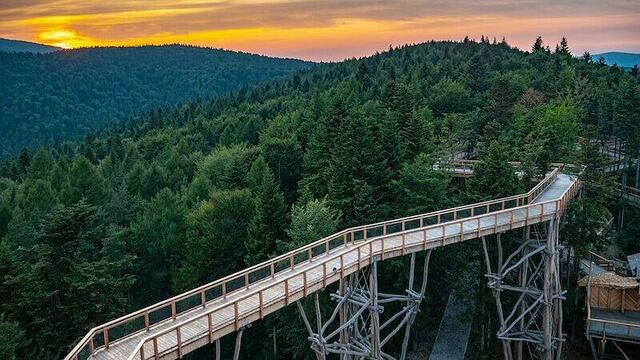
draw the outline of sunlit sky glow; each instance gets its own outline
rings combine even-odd
[[[180,43],[223,48],[277,56],[319,60],[339,60],[367,55],[395,45],[445,39],[460,40],[466,35],[478,39],[482,34],[499,40],[504,36],[509,43],[528,50],[536,36],[541,35],[547,44],[554,46],[564,34],[568,38],[572,51],[577,54],[587,51],[594,53],[611,50],[640,52],[640,0],[472,0],[346,0],[141,0],[0,0],[0,37],[25,40],[68,48],[96,46]]]

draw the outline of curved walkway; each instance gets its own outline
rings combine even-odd
[[[242,271],[94,328],[82,339],[65,359],[176,359],[225,335],[236,331],[243,327],[360,269],[369,265],[374,259],[381,260],[473,239],[549,220],[563,212],[580,187],[580,182],[576,177],[561,173],[559,169],[555,169],[531,191],[524,194],[348,229]]]

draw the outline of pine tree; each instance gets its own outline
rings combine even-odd
[[[540,52],[544,51],[544,47],[542,37],[540,36],[538,36],[535,41],[533,46],[532,47],[532,51],[535,52]]]
[[[500,142],[495,141],[490,143],[488,147],[481,155],[480,161],[474,167],[474,174],[469,181],[469,194],[473,200],[479,201],[515,195],[520,189],[519,182],[514,168],[509,162],[506,149]]]
[[[282,252],[294,249],[335,233],[337,231],[341,216],[340,212],[331,208],[327,199],[318,200],[314,199],[302,205],[294,205],[291,211],[291,225],[286,231],[291,240],[291,242],[281,250]]]
[[[338,129],[337,142],[340,146],[336,148],[331,160],[331,167],[329,183],[329,197],[332,208],[339,210],[344,214],[345,226],[359,224],[384,219],[388,214],[387,201],[390,197],[389,182],[392,172],[383,153],[381,145],[373,139],[379,138],[373,120],[365,116],[356,116],[344,124]]]
[[[556,53],[565,56],[571,56],[571,55],[566,37],[563,36],[560,43],[559,47],[556,48]]]
[[[285,229],[287,225],[287,210],[282,193],[280,191],[273,175],[262,156],[260,156],[255,160],[247,177],[255,198],[255,213],[248,227],[248,235],[245,245],[247,252],[245,258],[245,263],[249,266],[253,265],[276,254],[276,245],[278,240],[283,241],[285,238]]]

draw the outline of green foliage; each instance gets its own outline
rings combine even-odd
[[[42,221],[33,246],[26,248],[11,248],[8,257],[11,261],[9,271],[2,284],[12,291],[2,309],[9,321],[17,322],[24,331],[26,343],[19,347],[19,355],[28,357],[48,358],[61,356],[78,334],[86,329],[87,324],[93,324],[118,315],[127,306],[127,294],[134,282],[134,277],[128,273],[128,267],[132,259],[125,249],[121,230],[102,225],[95,208],[82,201],[76,204],[56,210]],[[61,333],[60,329],[70,330]]]
[[[217,99],[188,103],[176,108],[153,111],[125,128],[34,152],[25,150],[0,165],[0,326],[19,336],[7,338],[8,357],[15,351],[17,358],[57,358],[94,325],[230,273],[346,227],[448,207],[456,203],[512,195],[532,185],[529,180],[541,176],[555,160],[585,164],[583,198],[570,211],[572,244],[581,249],[595,248],[601,242],[594,232],[612,201],[612,180],[603,174],[596,141],[613,134],[625,138],[630,146],[637,143],[638,79],[627,73],[546,50],[542,43],[534,53],[523,53],[504,44],[468,42],[435,42],[393,50],[367,58],[317,66],[296,76],[245,89]],[[275,326],[279,350],[284,358],[298,358],[310,354],[298,313],[284,310],[251,330],[257,335],[242,339],[254,358],[269,358],[266,342]],[[434,161],[449,162],[464,152],[478,149],[481,162],[465,187],[434,169]],[[406,271],[402,261],[389,263],[385,281],[392,286]],[[448,283],[451,260],[444,255],[432,284]],[[183,83],[157,90],[183,94]],[[509,161],[523,161],[521,181]],[[116,97],[120,103],[142,109],[134,95],[129,102]],[[575,150],[578,133],[588,140]],[[87,89],[87,97],[101,98]],[[224,72],[235,82],[232,70]]]
[[[184,245],[177,243],[177,247],[184,246],[183,252],[180,256],[181,264],[173,283],[176,290],[186,290],[229,274],[240,269],[244,266],[243,259],[246,255],[245,244],[248,234],[248,227],[253,218],[254,208],[254,201],[251,194],[247,189],[240,190],[220,191],[212,192],[211,197],[208,201],[202,203],[187,215],[186,236]],[[167,251],[180,252],[180,248],[168,248]]]
[[[449,78],[446,78],[435,84],[433,88],[438,90],[431,95],[429,100],[429,104],[436,116],[441,116],[448,113],[463,113],[471,110],[473,104],[473,100],[469,91],[463,84]]]
[[[313,199],[303,205],[294,205],[291,211],[291,225],[286,231],[291,240],[287,246],[286,250],[292,250],[299,247],[320,239],[337,232],[341,215],[340,212],[331,208],[326,198],[321,200]]]
[[[553,157],[554,161],[565,161],[571,158],[574,152],[577,139],[580,132],[580,124],[579,120],[581,117],[580,110],[573,105],[567,103],[563,103],[558,105],[551,105],[544,107],[540,115],[535,121],[533,131],[546,140],[545,147],[546,151]]]
[[[471,198],[475,200],[480,201],[509,196],[519,193],[520,188],[520,184],[514,171],[514,167],[510,164],[507,152],[503,145],[496,141],[489,144],[488,148],[481,154],[480,160],[474,167],[474,175],[469,181],[469,190]]]
[[[272,173],[262,156],[259,156],[254,162],[247,177],[253,193],[255,197],[255,214],[248,226],[247,233],[245,262],[248,266],[252,266],[268,257],[276,254],[276,248],[278,241],[285,240],[285,229],[287,222],[287,210],[282,193],[280,191]]]
[[[3,320],[0,317],[0,338],[3,339],[0,343],[0,358],[8,360],[14,360],[18,359],[17,354],[16,354],[22,337],[25,333],[20,328],[18,323],[1,321]]]
[[[23,147],[33,148],[45,144],[51,144],[77,138],[91,131],[104,129],[108,126],[162,106],[173,106],[189,100],[217,96],[266,79],[276,78],[311,65],[297,60],[279,59],[236,52],[177,45],[118,48],[92,48],[60,51],[47,54],[15,53],[0,52],[0,70],[3,80],[0,84],[0,107],[4,115],[0,118],[0,128],[4,129],[0,138],[0,158],[15,154]]]
[[[395,206],[398,215],[405,216],[429,212],[448,207],[450,200],[447,188],[447,178],[445,174],[433,169],[434,159],[421,153],[413,162],[405,164],[400,172],[398,180],[395,180],[393,186],[397,193]]]

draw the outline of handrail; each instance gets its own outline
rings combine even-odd
[[[477,220],[479,225],[480,218],[493,217],[497,218],[502,213],[512,212],[533,207],[541,207],[540,216],[544,216],[544,206],[552,203],[556,205],[554,213],[562,213],[566,208],[567,201],[574,196],[580,186],[580,182],[577,178],[572,185],[561,194],[558,198],[542,202],[515,207],[450,221],[445,224],[435,224],[371,238],[354,246],[354,239],[348,247],[346,253],[351,252],[357,249],[359,257],[358,266],[363,261],[369,260],[379,253],[383,256],[386,251],[397,251],[397,248],[384,249],[384,240],[391,237],[403,236],[417,232],[425,232],[431,229],[443,228],[442,239],[447,238],[444,227]],[[321,266],[326,270],[326,264],[339,258],[342,263],[344,254],[345,253],[319,260],[315,260],[313,267],[309,267],[301,273],[289,274],[269,286],[251,291],[235,299],[230,303],[218,305],[195,317],[182,320],[155,334],[146,337],[139,342],[135,350],[127,360],[132,360],[138,356],[145,357],[139,352],[145,344],[150,341],[157,342],[158,337],[174,332],[179,336],[179,328],[187,324],[197,321],[206,317],[210,318],[214,312],[233,306],[235,313],[234,319],[218,325],[223,328],[234,323],[237,329],[240,321],[258,312],[262,313],[262,308],[270,304],[261,302],[260,308],[247,314],[239,314],[237,303],[257,295],[263,299],[262,293],[273,287],[282,285],[283,281],[285,285],[290,279],[303,276],[303,291],[308,285],[306,272]],[[325,283],[328,275],[325,270],[322,277],[309,285],[314,285],[320,282]],[[373,242],[381,242],[381,249],[375,253],[371,250]],[[462,230],[459,236],[463,237],[469,232],[474,232],[484,230],[480,228],[468,231],[461,226]],[[360,258],[360,249],[364,247],[369,247],[369,252],[366,257]],[[209,321],[209,335],[212,331],[211,321]],[[489,227],[499,227],[497,221]],[[288,299],[289,291],[285,295],[285,303]],[[457,233],[451,237],[458,237]],[[281,298],[274,301],[282,301]],[[425,236],[425,247],[427,241]],[[528,218],[523,221],[528,221]]]
[[[361,234],[362,239],[367,239],[369,230],[382,230],[382,234],[387,234],[387,228],[394,225],[399,226],[404,230],[407,222],[413,222],[420,219],[420,227],[424,226],[424,220],[436,217],[436,224],[440,224],[444,216],[452,215],[455,220],[460,212],[471,210],[471,217],[475,215],[473,210],[484,208],[486,212],[490,211],[492,205],[500,204],[504,211],[506,203],[516,201],[516,207],[528,204],[547,188],[557,177],[559,169],[555,168],[544,179],[528,192],[508,197],[442,210],[371,224],[349,228],[268,260],[170,298],[123,316],[91,329],[71,351],[64,360],[75,360],[84,349],[89,348],[89,354],[94,354],[97,349],[110,346],[109,329],[144,318],[144,328],[128,333],[115,341],[122,339],[142,331],[148,331],[151,327],[170,320],[175,320],[177,316],[197,308],[206,306],[206,292],[219,287],[223,298],[236,291],[243,289],[249,289],[250,286],[289,269],[294,269],[296,265],[295,258],[301,255],[308,255],[309,259],[313,258],[312,250],[324,247],[327,252],[331,250],[331,243],[339,240],[346,244],[349,238],[354,242],[356,234]],[[170,306],[172,315],[151,325],[150,314]],[[188,308],[178,312],[176,304],[189,299],[200,293],[200,304]],[[269,274],[251,282],[249,278],[250,274],[269,268]],[[244,285],[227,292],[229,282],[244,278]],[[102,333],[103,344],[95,347],[94,338]],[[277,270],[278,264],[288,260],[289,264],[286,269]],[[208,301],[220,299],[219,297]]]

